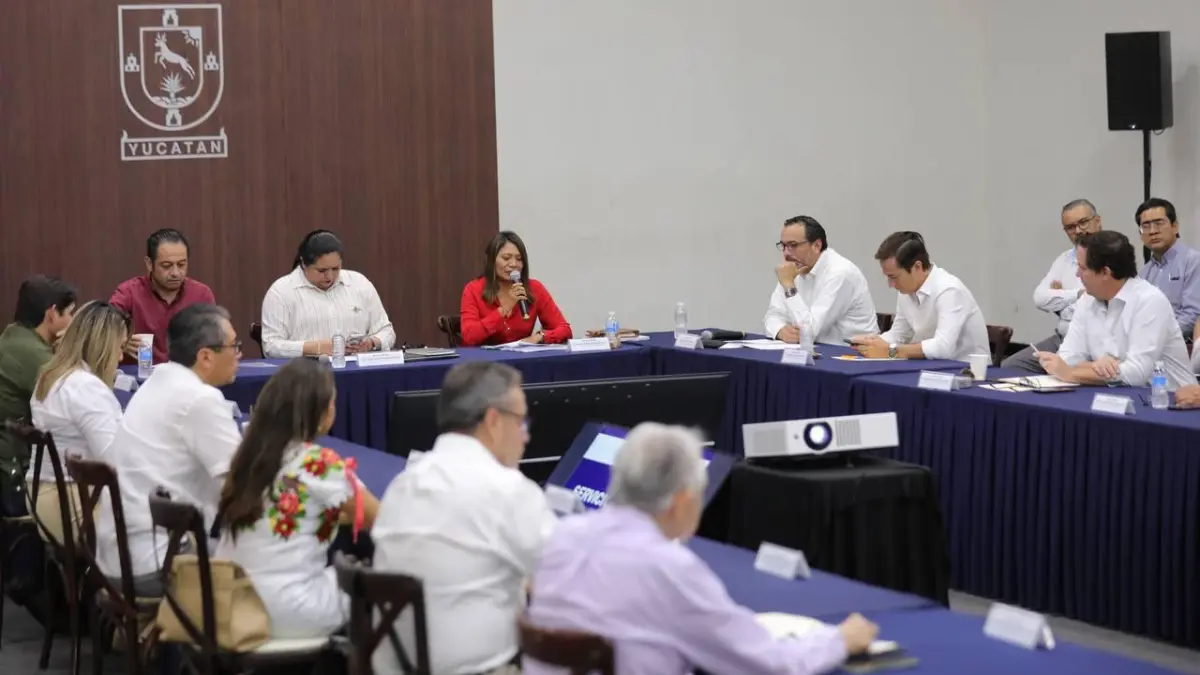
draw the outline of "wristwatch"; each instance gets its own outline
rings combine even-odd
[[[798,290],[795,286],[789,288],[785,288],[784,291],[785,298],[789,298],[793,297],[797,294]]]
[[[897,352],[898,346],[895,344],[888,344],[888,358],[893,359],[897,358]]]

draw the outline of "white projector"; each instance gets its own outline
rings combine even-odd
[[[744,424],[742,428],[745,458],[762,458],[796,456],[818,456],[836,453],[871,449],[896,447],[898,443],[897,417],[894,412],[762,423]]]

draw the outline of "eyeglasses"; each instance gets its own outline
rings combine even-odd
[[[783,242],[785,241],[778,241],[775,245],[778,251],[782,251],[786,250],[790,252],[795,250],[801,246],[810,243],[806,241],[797,242],[793,241]]]
[[[241,340],[235,340],[233,343],[229,344],[206,345],[206,347],[215,351],[222,351],[223,349],[232,348],[237,352],[241,352],[242,344],[243,344]]]
[[[1171,224],[1171,222],[1165,218],[1161,218],[1140,223],[1138,228],[1142,232],[1149,232],[1161,229]]]
[[[530,419],[527,415],[523,415],[500,407],[493,408],[498,412],[518,419],[522,430],[527,431],[530,424]]]
[[[1065,225],[1063,227],[1064,232],[1070,234],[1081,230],[1088,226],[1091,222],[1095,220],[1096,216],[1092,215],[1082,219],[1074,223]]]

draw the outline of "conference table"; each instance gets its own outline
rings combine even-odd
[[[1160,675],[1171,672],[1157,666],[1081,646],[1059,642],[1054,650],[1027,650],[988,638],[982,632],[982,618],[946,610],[926,598],[875,587],[814,569],[808,580],[787,580],[754,570],[754,554],[748,550],[696,537],[687,546],[721,578],[732,600],[756,612],[780,612],[808,616],[830,623],[837,623],[853,612],[861,612],[881,627],[880,639],[897,641],[919,663],[905,672],[945,675],[972,673],[976,675],[1054,675],[1108,673],[1128,675]],[[335,438],[323,438],[326,445],[342,455],[356,458],[360,478],[373,493],[382,496],[390,482],[405,469],[405,459]]]

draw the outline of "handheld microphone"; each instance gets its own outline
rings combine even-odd
[[[528,307],[528,303],[526,299],[519,299],[519,306],[524,320],[530,319]],[[509,274],[510,281],[514,283],[519,283],[521,280],[521,272],[517,270],[512,270]]]
[[[738,331],[719,329],[703,330],[700,335],[703,340],[717,340],[721,341],[740,340],[746,339],[746,333]]]

